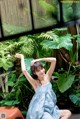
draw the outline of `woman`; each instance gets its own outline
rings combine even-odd
[[[14,56],[21,59],[21,68],[23,73],[29,82],[32,86],[35,92],[35,93],[30,103],[29,108],[28,110],[26,119],[69,119],[70,115],[71,117],[71,112],[68,110],[61,110],[57,107],[56,102],[56,96],[53,90],[52,91],[52,86],[50,82],[52,74],[53,74],[55,68],[56,62],[56,58],[51,57],[49,58],[42,58],[33,60],[31,63],[32,76],[28,73],[25,66],[24,57],[22,54],[17,54]],[[40,61],[50,62],[50,67],[46,73],[45,74],[45,70],[44,68],[40,63]]]

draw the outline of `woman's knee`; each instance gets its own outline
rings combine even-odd
[[[59,116],[63,117],[64,116],[68,118],[71,116],[71,111],[69,110],[62,110],[61,113],[61,115]]]
[[[70,110],[66,110],[66,112],[70,117],[72,114]]]

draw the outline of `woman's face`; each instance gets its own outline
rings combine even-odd
[[[44,67],[39,66],[35,72],[35,73],[38,77],[39,79],[44,78],[45,74],[45,70]]]

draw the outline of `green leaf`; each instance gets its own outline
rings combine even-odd
[[[71,94],[69,97],[70,99],[75,105],[80,106],[80,96],[74,95],[76,94]]]
[[[13,66],[13,64],[10,60],[10,59],[5,58],[7,57],[3,57],[1,58],[0,59],[0,67],[2,67],[6,70],[8,70],[9,67]]]
[[[58,35],[57,35],[52,31],[48,31],[50,32],[42,33],[39,35],[39,38],[41,38],[49,40],[53,40],[57,42],[59,42],[59,38]]]
[[[13,81],[9,81],[5,83],[7,84],[5,85],[10,86],[14,86],[14,85]]]
[[[28,56],[31,56],[33,54],[34,50],[34,44],[33,39],[29,38],[25,36],[23,38],[22,36],[19,40],[21,41],[18,43],[22,44],[20,48],[20,53],[24,54]]]
[[[45,40],[41,42],[41,45],[44,47],[42,48],[48,49],[46,48],[51,49],[57,49],[57,43],[56,43],[53,41]]]
[[[30,64],[33,59],[34,58],[26,58],[25,61],[26,68],[29,73],[31,73],[30,66]]]
[[[59,49],[64,47],[66,49],[70,51],[71,50],[73,45],[71,41],[71,35],[69,34],[64,35],[66,36],[59,36],[59,37],[55,35],[54,34],[54,38],[53,36],[51,37],[47,36],[51,39],[49,40],[45,40],[41,42],[41,46],[42,44],[43,48],[48,49]],[[44,38],[44,35],[43,36]],[[55,38],[55,36],[56,36],[56,37]]]
[[[26,81],[26,78],[22,73],[18,79],[20,83],[21,80],[21,82]]]
[[[57,80],[58,89],[61,90],[59,91],[63,93],[70,88],[74,81],[75,76],[74,75],[70,75],[66,76],[66,74],[61,74],[59,77],[58,82]]]
[[[3,99],[0,103],[2,105],[7,106],[11,106],[21,103],[19,101],[15,100],[8,101],[4,100]]]
[[[70,51],[71,50],[73,45],[71,41],[71,35],[69,34],[64,35],[66,36],[61,36],[60,39],[60,43],[59,41],[58,47],[60,48],[64,47],[66,49]]]

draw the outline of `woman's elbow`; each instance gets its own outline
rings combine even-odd
[[[58,60],[55,58],[53,58],[53,62],[56,62]]]
[[[56,65],[57,59],[55,58],[54,57],[52,63]]]
[[[22,70],[22,72],[25,76],[26,73],[26,70]]]

